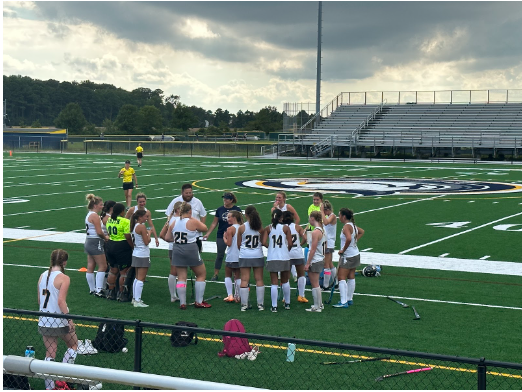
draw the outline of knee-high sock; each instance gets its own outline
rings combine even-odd
[[[247,287],[245,288],[240,288],[241,305],[244,306],[248,306],[249,294],[249,288]]]
[[[233,287],[232,286],[232,281],[231,277],[225,277],[225,285],[227,293],[227,296],[231,296],[232,294]]]
[[[178,281],[176,285],[177,293],[179,297],[180,301],[180,305],[186,305],[186,295],[187,291],[186,282]]]
[[[66,351],[62,360],[63,363],[67,363],[74,364],[77,355],[77,351],[72,349],[73,348],[68,348]]]
[[[105,286],[104,285],[105,275],[105,271],[101,272],[99,270],[96,274],[96,291],[98,292],[102,290]]]
[[[172,299],[177,297],[176,292],[176,284],[177,276],[170,274],[169,273],[168,282],[169,291]]]
[[[312,292],[312,296],[314,304],[313,306],[317,308],[318,306],[317,294],[318,295],[316,288],[312,288],[311,290]],[[320,288],[319,289],[320,291]]]
[[[320,308],[322,304],[322,295],[321,288],[319,287],[315,288],[312,288],[312,292],[314,301],[314,305],[316,308]],[[314,294],[315,292],[315,296]]]
[[[346,280],[341,280],[343,281],[339,281],[340,300],[340,302],[344,304],[345,303],[348,301],[348,286]]]
[[[335,267],[334,266],[331,270],[331,278],[334,278],[334,282],[332,282],[332,284],[336,284],[338,283],[337,274],[337,268]]]
[[[133,280],[132,293],[132,297],[135,301],[136,300],[135,293],[136,287],[136,283],[137,279],[135,279]]]
[[[44,382],[46,390],[54,390],[55,386],[55,384],[53,380],[51,379],[44,379]],[[54,358],[49,357],[45,357],[45,361],[54,361]]]
[[[235,296],[239,296],[239,291],[241,283],[241,279],[236,279],[234,282],[234,289],[235,287],[234,294]]]
[[[262,305],[264,304],[265,286],[264,285],[262,286],[256,286],[256,290],[257,304]]]
[[[135,300],[136,301],[140,301],[143,289],[144,283],[143,281],[136,279],[135,280],[133,286],[133,296]]]
[[[348,287],[347,295],[348,297],[348,301],[354,300],[353,299],[353,295],[355,291],[355,279],[348,279],[347,283]]]
[[[294,278],[298,276],[297,275],[296,266],[294,265],[292,265],[291,269],[291,273]]]
[[[291,283],[287,282],[283,284],[282,283],[283,294],[285,302],[285,303],[290,304],[290,296],[291,298],[290,291],[290,284]]]
[[[86,273],[86,277],[90,292],[95,291],[96,288],[95,283],[94,273]]]
[[[206,283],[205,281],[199,282],[201,281],[196,281],[195,284],[195,301],[198,303],[202,303],[204,298],[204,293],[206,285]]]
[[[278,289],[278,285],[271,285],[271,299],[272,307],[277,307]]]
[[[304,276],[298,278],[298,286],[299,296],[304,297],[305,295],[306,278]]]
[[[329,287],[331,274],[331,269],[327,268],[325,268],[324,271],[323,283],[323,287]]]

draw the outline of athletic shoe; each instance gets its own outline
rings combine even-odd
[[[218,281],[218,275],[214,275],[210,280],[211,281]]]
[[[133,306],[134,304],[136,301],[135,302],[134,298],[132,298],[131,303]]]
[[[225,296],[224,301],[230,303],[234,302],[234,297],[232,295],[230,295],[226,297]]]
[[[179,299],[176,295],[175,297],[171,297],[171,302],[175,302],[179,301]]]
[[[212,305],[209,304],[203,301],[204,302],[199,303],[195,302],[194,306],[196,307],[194,308],[210,308]]]
[[[285,303],[284,305],[284,309],[286,310],[290,310],[290,304],[289,303]]]
[[[85,339],[84,347],[86,348],[88,354],[97,354],[98,352],[98,350],[92,346],[91,340],[87,339]]]
[[[96,293],[96,291],[91,291],[90,290],[89,295],[92,295]]]
[[[257,358],[257,356],[259,353],[260,352],[258,347],[256,346],[254,346],[251,351],[247,353],[247,359],[253,361]]]
[[[277,307],[273,307],[272,305],[271,310],[271,311],[275,313],[276,311],[277,313]]]
[[[78,340],[77,347],[77,354],[80,355],[84,355],[88,354],[85,346],[82,340]]]
[[[314,306],[310,307],[312,308],[305,309],[306,311],[313,312],[322,312],[322,309],[320,308],[318,308]]]
[[[324,310],[324,305],[322,302],[319,308],[320,310]]]
[[[135,300],[133,306],[136,307],[147,307],[150,305],[145,304],[142,300]]]
[[[101,298],[107,298],[107,295],[104,290],[100,290],[100,291],[94,293],[94,296]]]
[[[349,300],[348,302],[347,300],[347,303],[349,306],[353,305],[353,300]]]
[[[264,306],[261,304],[257,304],[258,310],[260,311],[264,311]]]
[[[243,312],[248,310],[249,309],[248,305],[242,305],[241,307],[241,311],[243,311]]]
[[[187,309],[187,305],[186,304],[182,304],[181,306],[180,304],[180,310],[186,310]]]
[[[344,303],[344,304],[340,302],[331,306],[334,306],[332,307],[339,308],[349,308],[349,304],[348,303]]]
[[[298,295],[297,301],[303,303],[307,303],[309,302],[305,297],[299,296]]]

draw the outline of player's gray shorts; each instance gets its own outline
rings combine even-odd
[[[178,267],[195,267],[204,263],[200,257],[199,252],[198,245],[194,242],[195,243],[181,244],[173,244],[172,256],[171,261],[171,265]]]
[[[260,257],[258,258],[239,258],[239,267],[241,268],[260,267],[264,267],[264,257]]]
[[[84,246],[84,251],[89,255],[93,256],[105,254],[104,249],[104,240],[98,237],[99,238],[86,238],[86,240]]]
[[[150,259],[150,257],[140,257],[132,256],[132,267],[143,268],[150,268],[151,264]]]
[[[304,265],[305,263],[305,262],[304,258],[300,258],[296,259],[290,259],[291,266],[292,265]]]
[[[327,248],[325,252],[325,254],[335,253],[334,252],[334,248]]]
[[[319,261],[321,262],[316,262],[311,264],[309,270],[311,272],[317,273],[321,273],[323,271],[324,267],[324,261]]]
[[[225,263],[227,268],[228,267],[233,269],[237,269],[241,267],[239,267],[239,263],[238,261],[234,262],[228,262],[226,261]]]
[[[46,327],[38,326],[38,331],[42,336],[51,337],[57,337],[62,336],[68,334],[70,330],[70,326],[58,327],[59,328]]]
[[[267,271],[272,272],[290,271],[291,267],[291,265],[290,260],[269,260],[271,261],[267,261],[266,268]]]
[[[340,257],[338,266],[339,268],[348,269],[354,269],[361,265],[360,258],[360,254],[358,254],[358,255],[347,258],[343,257]]]

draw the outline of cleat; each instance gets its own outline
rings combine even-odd
[[[353,300],[349,300],[348,302],[347,300],[347,303],[349,306],[353,305]]]
[[[264,311],[264,307],[263,304],[257,304],[258,310],[259,311]]]
[[[95,291],[91,291],[90,290],[89,295],[92,295],[96,293]]]
[[[218,281],[218,275],[214,275],[210,280],[211,281]]]
[[[290,310],[290,304],[289,303],[285,303],[284,305],[284,309],[286,310]]]
[[[136,307],[146,307],[150,306],[146,304],[141,300],[136,300],[135,302],[134,300],[133,306]]]
[[[174,302],[172,303],[179,301],[179,299],[176,295],[175,297],[171,297],[171,302]]]
[[[227,296],[225,299],[224,297],[224,301],[230,303],[234,302],[234,297],[231,295]]]
[[[204,302],[199,303],[195,302],[194,304],[195,308],[210,308],[211,306],[211,305],[203,301]]]
[[[321,309],[319,310],[324,310],[324,305],[322,302],[319,308]]]
[[[85,339],[84,347],[86,350],[88,355],[89,354],[97,354],[98,352],[98,350],[92,346],[91,340],[87,339]]]
[[[260,352],[258,347],[256,346],[254,346],[250,352],[246,353],[247,355],[247,359],[253,361],[257,358],[257,356],[259,353]]]
[[[348,303],[344,303],[344,304],[340,302],[339,303],[332,305],[332,307],[339,308],[349,308],[349,304]]]
[[[107,298],[107,294],[106,294],[105,290],[101,290],[96,292],[95,291],[94,296],[101,298]]]
[[[186,310],[187,309],[187,305],[185,304],[181,304],[180,306],[180,310]]]
[[[293,276],[294,283],[295,282],[299,281],[298,280],[298,278],[296,274],[295,276]]]
[[[305,309],[306,311],[313,312],[322,312],[322,309],[320,308],[318,308],[314,306],[310,307],[312,308]]]
[[[272,305],[271,310],[271,312],[276,313],[277,311],[277,307],[273,307]]]
[[[131,303],[133,306],[134,304],[136,301],[135,302],[134,298],[132,298]]]
[[[299,296],[298,295],[297,301],[303,303],[307,303],[309,302],[305,297]]]
[[[249,309],[248,305],[242,305],[241,307],[241,311],[243,312],[248,310]]]

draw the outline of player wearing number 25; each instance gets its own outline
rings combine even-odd
[[[68,291],[70,284],[70,278],[64,274],[64,269],[67,264],[68,257],[68,253],[61,249],[56,249],[51,253],[50,266],[48,270],[41,274],[38,283],[38,297],[39,311],[44,312],[63,314],[68,314],[69,310],[66,301]],[[43,316],[39,316],[38,331],[42,335],[44,345],[46,350],[45,361],[54,361],[56,355],[59,337],[65,342],[68,348],[63,358],[62,362],[69,363],[73,363],[77,355],[77,351],[78,341],[73,321],[69,319]],[[54,382],[46,378],[45,383],[46,389],[54,389]]]

